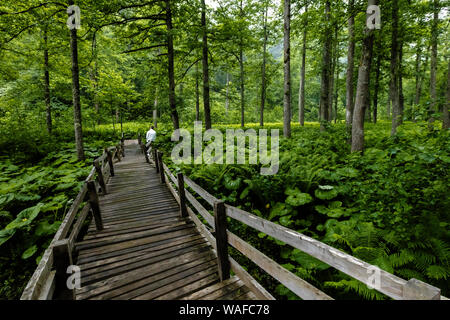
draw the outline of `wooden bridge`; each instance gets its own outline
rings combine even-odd
[[[154,149],[152,160],[146,154],[140,140],[123,140],[116,146],[105,150],[102,156],[94,161],[94,165],[81,190],[40,262],[22,295],[21,300],[73,299],[168,300],[178,299],[195,300],[269,300],[274,298],[228,254],[228,245],[232,246],[250,259],[266,272],[303,299],[333,299],[326,294],[287,270],[240,238],[227,230],[227,216],[301,250],[364,283],[373,286],[373,274],[377,272],[379,285],[375,289],[394,299],[447,299],[440,295],[439,289],[415,279],[407,281],[381,270],[345,253],[304,235],[225,204],[204,190],[187,177],[179,174],[175,177],[162,160],[162,154]],[[201,199],[213,208],[213,215],[196,199]],[[90,212],[94,216],[90,224],[87,218]]]

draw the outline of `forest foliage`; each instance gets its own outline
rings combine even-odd
[[[348,0],[261,0],[161,0],[149,1],[125,0],[91,1],[3,0],[0,4],[0,300],[18,298],[76,195],[94,159],[105,147],[115,145],[124,131],[126,138],[134,139],[157,120],[157,147],[171,154],[171,131],[179,125],[190,130],[194,120],[201,120],[222,131],[232,128],[292,129],[291,137],[281,138],[280,169],[276,176],[261,176],[257,165],[213,165],[170,167],[182,171],[215,196],[233,205],[322,241],[405,279],[416,278],[441,288],[444,295],[449,295],[450,260],[449,173],[450,152],[449,121],[450,80],[448,0],[380,0],[381,30],[367,31],[367,5],[378,1]],[[305,254],[265,235],[230,221],[232,230],[285,267],[336,298],[385,299],[381,295]],[[275,282],[234,250],[232,255],[278,298],[295,299],[293,293]],[[81,30],[69,30],[67,7],[73,3],[81,7]],[[362,148],[351,150],[352,125],[363,140]],[[353,108],[359,109],[358,127],[354,126]]]

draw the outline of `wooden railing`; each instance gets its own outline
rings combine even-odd
[[[120,143],[116,146],[104,149],[102,156],[94,160],[93,166],[88,176],[85,180],[80,191],[71,206],[49,246],[45,251],[33,275],[29,281],[21,296],[21,300],[74,299],[74,291],[67,288],[66,282],[68,277],[67,268],[73,264],[74,249],[74,245],[90,211],[95,221],[96,229],[103,230],[102,220],[100,212],[98,196],[98,185],[103,195],[107,193],[106,184],[110,176],[114,176],[114,160],[121,161],[121,157],[125,157],[123,134]],[[88,195],[88,200],[84,207],[80,208],[87,195]]]
[[[152,161],[160,177],[161,183],[166,183],[174,197],[180,205],[180,215],[190,217],[214,248],[218,257],[219,273],[221,280],[227,279],[230,275],[230,267],[260,299],[274,299],[271,295],[244,270],[228,253],[228,245],[232,246],[266,272],[301,298],[312,300],[333,300],[328,295],[281,266],[276,262],[228,230],[226,217],[230,217],[255,229],[304,252],[395,300],[449,300],[445,297],[440,295],[440,289],[416,279],[405,280],[378,268],[333,247],[297,232],[254,215],[250,213],[226,204],[203,189],[193,181],[179,172],[176,178],[162,160],[162,153],[156,150],[152,150]],[[185,188],[187,186],[213,208],[214,216]],[[198,213],[210,226],[204,225],[197,216]],[[195,214],[189,205],[196,209]],[[145,147],[141,144],[145,155]]]

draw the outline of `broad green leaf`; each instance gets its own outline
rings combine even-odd
[[[37,227],[35,231],[35,233],[37,236],[41,236],[50,235],[56,233],[56,232],[61,224],[61,222],[56,222],[52,224],[49,224],[48,221],[44,220],[45,221],[40,222]]]
[[[5,229],[14,229],[21,228],[28,225],[32,223],[35,218],[37,217],[40,212],[43,205],[44,204],[40,203],[38,205],[28,208],[19,213],[15,220],[8,224]]]
[[[27,259],[34,255],[35,254],[37,250],[37,246],[35,245],[32,246],[23,252],[22,257],[22,259]]]
[[[313,201],[313,198],[307,193],[303,193],[297,188],[295,189],[289,189],[285,192],[288,196],[287,200],[286,198],[286,203],[295,207],[298,207],[309,203]]]
[[[338,195],[338,191],[331,186],[320,186],[318,187],[320,188],[315,190],[315,194],[316,198],[323,200],[330,200],[334,198]]]
[[[0,230],[0,246],[7,241],[15,234],[16,230],[12,229],[9,230],[5,229],[4,230]]]

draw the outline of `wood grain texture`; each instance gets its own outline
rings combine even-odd
[[[180,185],[184,186],[184,181],[173,175],[159,158],[159,173],[148,164],[138,145],[125,144],[127,157],[114,164],[114,175],[110,174],[106,187],[109,194],[99,195],[99,204],[102,220],[103,230],[98,231],[93,220],[81,241],[75,243],[76,263],[81,268],[81,288],[76,290],[76,300],[88,299],[99,300],[112,299],[117,300],[180,299],[214,285],[220,281],[218,271],[217,256],[210,241],[216,241],[212,237],[207,239],[199,232],[198,225],[191,220],[192,211],[187,205],[187,198],[180,201],[179,190]],[[234,299],[249,293],[250,289],[238,278],[239,286],[229,288],[220,294],[216,293],[217,299]],[[180,205],[185,202],[185,214],[180,215]]]

